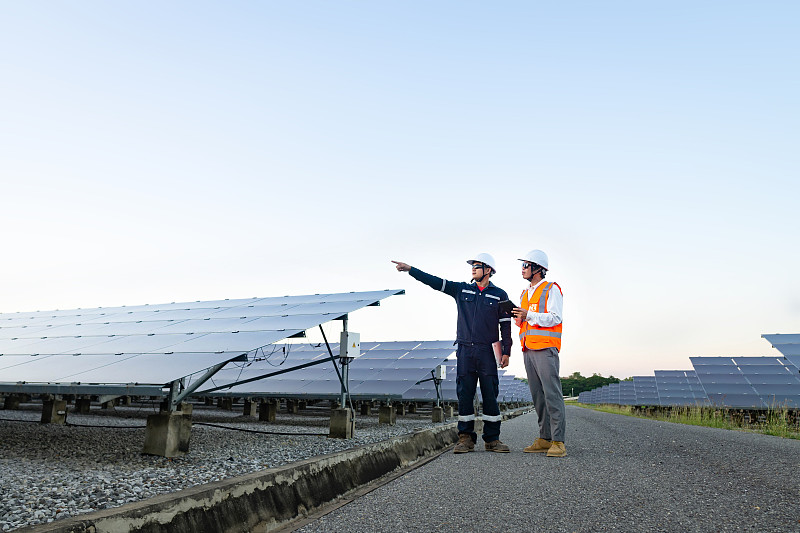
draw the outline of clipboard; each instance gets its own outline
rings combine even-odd
[[[508,300],[504,300],[499,302],[499,307],[501,312],[507,313],[510,314],[512,310],[516,307],[517,307],[512,301]]]

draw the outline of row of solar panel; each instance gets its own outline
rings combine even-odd
[[[42,391],[42,384],[68,384],[71,390],[79,390],[82,384],[146,384],[160,386],[240,358],[301,332],[396,294],[403,294],[402,290],[208,301],[94,309],[0,314],[0,390],[19,392]],[[244,329],[214,332],[227,319],[218,317],[226,313],[232,317],[247,317],[249,326]],[[86,326],[102,328],[102,335],[83,335]],[[310,308],[336,310],[332,313],[307,314]],[[177,334],[173,327],[183,328]],[[268,315],[270,320],[259,320]]]
[[[678,371],[656,370],[653,376],[635,376],[632,380],[609,385],[579,394],[579,402],[597,404],[604,403],[624,405],[669,406],[708,406],[763,409],[784,407],[793,409],[800,408],[800,367],[794,359],[787,357],[691,357],[694,370]],[[783,347],[791,343],[779,344],[779,340],[800,340],[800,336],[772,335],[770,340],[783,354]]]
[[[82,310],[0,314],[0,355],[106,355],[156,353],[212,353],[233,352],[246,353],[258,347],[268,345],[378,302],[385,297],[404,292],[399,290],[366,292],[171,304],[125,308],[102,308]]]

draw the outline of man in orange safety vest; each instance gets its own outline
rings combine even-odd
[[[529,453],[545,453],[549,457],[566,457],[565,439],[565,408],[559,374],[559,353],[561,349],[562,317],[563,297],[559,284],[544,281],[549,265],[547,254],[540,250],[531,250],[522,260],[522,276],[531,284],[522,292],[520,306],[511,311],[516,323],[520,328],[520,341],[523,353],[523,358],[534,405],[538,418],[539,436],[532,445],[523,450]]]

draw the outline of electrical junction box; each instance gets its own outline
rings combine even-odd
[[[446,369],[445,365],[438,365],[436,368],[434,375],[434,378],[442,380],[446,379]]]
[[[360,333],[357,333],[348,331],[340,333],[340,358],[347,358],[352,359],[357,358],[361,355],[360,346]]]

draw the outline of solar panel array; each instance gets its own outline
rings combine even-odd
[[[712,405],[742,408],[800,407],[800,375],[797,368],[780,358],[772,357],[700,357],[691,359]]]
[[[254,352],[259,349],[369,305],[375,305],[386,297],[405,292],[401,290],[378,291],[190,302],[166,304],[0,314],[0,391],[33,392],[43,391],[42,384],[69,384],[75,391],[90,384],[110,384],[163,385]]]
[[[579,402],[592,404],[605,403],[624,405],[659,406],[708,406],[749,409],[800,408],[800,335],[763,335],[784,356],[750,357],[690,357],[694,370],[656,370],[653,376],[635,376],[632,381],[609,385],[580,393]]]
[[[503,369],[498,370],[499,378],[499,387],[498,402],[531,402],[532,398],[528,384],[508,373]]]

